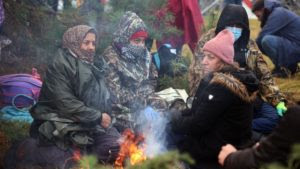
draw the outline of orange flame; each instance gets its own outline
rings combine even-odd
[[[144,137],[140,135],[136,136],[135,135],[132,130],[128,129],[127,129],[123,132],[122,137],[121,144],[119,153],[117,158],[115,162],[115,168],[119,169],[123,169],[123,164],[125,159],[128,158],[130,159],[130,164],[133,165],[140,163],[146,160],[146,157],[144,152],[145,150],[145,145],[141,145],[139,146],[140,143],[144,141]]]
[[[77,161],[79,161],[81,159],[81,155],[79,150],[75,150],[73,154],[73,159]]]

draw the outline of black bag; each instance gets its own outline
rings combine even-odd
[[[170,76],[174,77],[173,76],[182,74],[187,71],[187,67],[184,65],[178,62],[178,61],[180,58],[176,53],[176,49],[171,47],[171,45],[167,44],[163,44],[158,50],[158,52],[154,53],[153,56],[153,62],[155,65],[158,71],[159,76],[163,76],[165,75]],[[178,67],[179,65],[179,68],[175,68],[175,63]]]

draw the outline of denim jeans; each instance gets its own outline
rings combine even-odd
[[[277,48],[278,50],[279,46],[280,37],[272,35],[265,35],[262,39],[261,44],[263,52],[270,58],[276,67],[277,67],[278,59],[278,53]]]

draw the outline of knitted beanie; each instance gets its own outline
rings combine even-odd
[[[233,64],[234,52],[234,36],[230,30],[224,29],[224,30],[218,33],[217,36],[210,40],[204,45],[203,50],[211,53],[215,55],[225,62],[225,63],[232,64]]]

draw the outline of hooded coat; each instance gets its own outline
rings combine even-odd
[[[264,53],[262,46],[262,39],[267,35],[272,35],[280,37],[279,42],[279,47],[275,50],[277,50],[278,54],[277,62],[278,66],[282,66],[287,67],[300,61],[300,16],[285,8],[281,6],[280,2],[275,0],[264,0],[264,6],[270,13],[267,19],[265,24],[262,28],[261,32],[256,40],[258,46]]]
[[[130,38],[136,31],[147,31],[145,24],[134,12],[126,12],[121,19],[117,29],[114,34],[113,43],[104,51],[103,56],[104,60],[107,62],[109,69],[106,78],[111,95],[114,115],[120,120],[129,121],[131,118],[129,113],[134,111],[138,107],[145,106],[149,95],[153,94],[156,86],[157,71],[155,67],[152,63],[152,59],[148,50],[144,47],[137,48],[130,45]]]
[[[207,169],[220,167],[217,162],[217,156],[222,146],[228,143],[232,144],[238,147],[242,147],[250,143],[251,138],[252,102],[256,96],[256,91],[258,88],[258,81],[252,73],[247,71],[241,71],[234,68],[223,68],[225,69],[207,76],[201,81],[198,88],[190,111],[182,113],[180,116],[176,116],[172,121],[172,127],[175,133],[186,135],[185,139],[179,145],[179,149],[183,152],[187,152],[196,160],[197,166]]]
[[[279,89],[272,77],[271,73],[266,62],[263,58],[262,53],[258,49],[254,41],[250,40],[250,36],[249,23],[247,14],[245,10],[242,6],[238,5],[233,5],[231,4],[226,6],[223,10],[221,15],[218,21],[216,28],[210,30],[199,40],[195,54],[195,55],[189,68],[189,77],[190,91],[189,95],[194,96],[196,92],[198,86],[202,78],[203,78],[201,61],[203,57],[203,47],[206,42],[214,37],[218,33],[224,29],[228,26],[232,25],[237,24],[243,27],[242,35],[234,44],[235,53],[234,60],[243,68],[253,71],[256,76],[260,81],[259,90],[259,94],[263,100],[275,106],[281,101],[285,99],[282,93],[280,93]]]
[[[110,113],[109,94],[104,82],[104,72],[93,65],[80,50],[80,45],[87,33],[94,30],[90,27],[81,25],[70,29],[64,34],[63,42],[64,49],[59,49],[54,57],[52,63],[49,64],[44,80],[40,94],[39,100],[35,106],[30,111],[31,114],[35,121],[39,121],[38,132],[47,140],[53,142],[62,149],[66,149],[73,143],[80,146],[85,146],[93,143],[92,135],[100,132],[104,133],[105,131],[100,125],[103,112]]]

